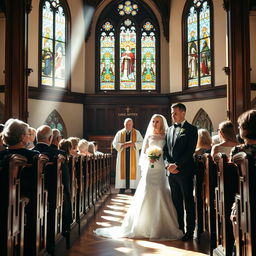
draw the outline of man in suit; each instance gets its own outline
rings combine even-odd
[[[182,239],[184,241],[192,240],[195,226],[195,210],[193,194],[193,188],[194,164],[193,154],[195,150],[198,135],[197,132],[197,128],[189,123],[185,120],[186,108],[182,103],[176,103],[171,106],[171,112],[173,125],[167,129],[166,144],[164,148],[164,155],[167,172],[169,176],[169,182],[171,189],[173,202],[177,211],[179,227],[184,232],[184,205],[185,203],[186,217],[186,232]]]
[[[60,150],[56,149],[56,145],[55,148],[50,146],[52,142],[53,134],[53,132],[50,126],[46,125],[42,125],[37,129],[36,136],[37,142],[38,142],[34,149],[48,156],[50,161],[53,161],[54,157],[57,157],[59,154],[66,155],[65,151]],[[66,162],[65,161],[62,165],[62,182],[64,187],[63,218],[63,235],[70,230],[70,224],[72,221],[72,211],[71,200],[70,181],[69,170]]]

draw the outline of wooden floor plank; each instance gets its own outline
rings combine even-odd
[[[113,193],[112,195],[102,208],[97,212],[95,216],[89,223],[86,229],[79,239],[70,250],[69,256],[126,256],[146,256],[155,255],[194,256],[206,255],[208,246],[204,244],[200,244],[195,240],[187,242],[180,241],[162,241],[153,242],[146,239],[130,239],[126,238],[118,239],[110,239],[96,236],[93,231],[97,228],[102,227],[118,226],[121,225],[124,215],[129,207],[132,196],[127,194],[123,195]]]

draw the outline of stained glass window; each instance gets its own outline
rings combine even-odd
[[[67,16],[66,7],[62,4],[66,1],[54,0],[46,0],[41,2],[42,23],[41,36],[42,39],[41,44],[41,50],[42,54],[40,64],[41,62],[41,85],[45,86],[63,88],[67,87],[67,59],[66,55],[67,45]]]
[[[100,86],[101,90],[114,90],[115,76],[115,43],[114,30],[113,25],[109,22],[105,22],[102,26],[101,30],[100,45]]]
[[[136,30],[135,25],[131,22],[132,21],[128,19],[124,21],[125,22],[121,25],[120,32],[120,89],[127,90],[132,90],[136,89]]]
[[[67,132],[65,124],[61,116],[58,112],[57,110],[53,110],[47,118],[44,123],[44,124],[49,125],[52,129],[56,128],[57,129],[61,132],[61,135],[65,138],[67,138]]]
[[[212,85],[212,57],[211,42],[212,38],[211,33],[211,2],[204,0],[194,0],[192,1],[188,1],[189,5],[185,6],[186,15],[184,15],[185,19],[185,29],[186,33],[185,42],[185,50],[187,53],[185,62],[186,76],[186,87],[189,88],[207,85]]]
[[[155,29],[153,25],[149,22],[146,22],[143,26],[141,40],[141,76],[142,90],[155,90],[156,88],[156,46]]]
[[[102,12],[99,18],[96,28],[96,42],[98,42],[96,49],[96,58],[98,62],[96,73],[96,91],[159,91],[159,75],[158,68],[160,61],[157,57],[160,50],[158,42],[159,38],[159,26],[155,16],[149,7],[144,3],[133,0],[128,1],[112,1]]]

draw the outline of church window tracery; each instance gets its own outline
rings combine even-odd
[[[96,91],[160,91],[159,84],[160,84],[159,67],[160,62],[159,57],[160,46],[159,39],[159,28],[157,20],[154,14],[146,4],[135,0],[125,1],[114,2],[105,7],[99,18],[96,28],[96,43],[98,47],[96,47],[96,60],[98,60],[96,67]]]
[[[68,54],[68,47],[69,29],[68,22],[69,18],[68,7],[65,1],[55,0],[45,0],[40,2],[40,32],[39,34],[41,38],[40,43],[40,71],[39,77],[41,87],[42,86],[58,88],[68,88],[68,83],[69,75],[70,73],[68,69],[69,65]]]
[[[202,87],[208,85],[213,85],[213,61],[212,26],[212,5],[211,1],[203,0],[195,0],[191,1],[188,1],[184,9],[183,20],[185,34],[184,38],[184,42],[183,46],[185,59],[184,58],[185,88]]]

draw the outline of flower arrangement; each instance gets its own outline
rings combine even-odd
[[[162,149],[160,147],[156,146],[151,146],[147,148],[146,153],[146,154],[149,159],[151,164],[151,168],[154,168],[154,163],[158,160],[159,160],[160,157],[162,153]]]

